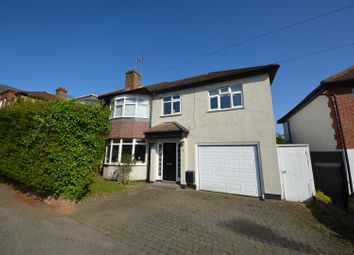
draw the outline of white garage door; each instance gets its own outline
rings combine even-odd
[[[221,192],[260,197],[260,190],[259,171],[257,161],[257,151],[256,146],[242,146],[230,145],[226,146],[222,145],[204,145],[198,147],[199,161],[199,178],[200,190],[214,191]]]

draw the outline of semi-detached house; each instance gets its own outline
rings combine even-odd
[[[99,99],[104,100],[110,106],[111,112],[110,120],[112,128],[107,141],[106,155],[103,167],[104,178],[114,178],[114,170],[121,161],[124,154],[132,155],[137,161],[131,177],[133,180],[164,181],[176,182],[182,186],[191,185],[198,190],[215,191],[259,197],[280,197],[281,189],[276,146],[274,119],[271,94],[271,85],[279,66],[272,64],[210,73],[174,81],[142,86],[140,82],[140,75],[134,71],[126,72],[125,88],[100,95]]]

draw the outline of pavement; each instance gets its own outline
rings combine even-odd
[[[179,189],[175,190],[148,184],[106,196],[86,200],[67,210],[57,210],[40,201],[28,197],[4,184],[0,184],[0,255],[28,254],[57,254],[254,254],[354,254],[353,230],[342,225],[328,215],[316,208],[299,203],[269,200],[263,201],[253,198],[206,192]]]

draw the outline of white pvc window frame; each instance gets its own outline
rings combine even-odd
[[[111,114],[110,119],[127,117],[130,118],[145,118],[145,119],[149,118],[149,98],[144,96],[132,95],[125,95],[121,96],[117,96],[111,99],[110,106]],[[130,115],[126,115],[126,106],[128,105],[134,105],[135,109],[134,110],[134,114]],[[143,116],[137,114],[139,113],[138,108],[140,106],[144,106],[146,109],[146,114]],[[122,107],[121,111],[121,115],[120,116],[117,112],[117,106],[118,106],[121,105]],[[128,102],[129,100],[134,101],[136,101],[134,103]]]
[[[143,162],[137,161],[136,165],[146,165],[147,163],[147,145],[146,140],[142,139],[122,138],[115,138],[117,139],[112,139],[108,140],[106,148],[105,163],[108,164],[117,164],[115,165],[121,164],[123,148],[124,145],[130,145],[132,146],[132,150],[131,155],[134,159],[135,156],[135,149],[137,145],[144,145],[145,147],[145,161]],[[112,162],[113,152],[113,146],[119,146],[118,153],[118,158],[117,162]],[[126,142],[126,140],[133,140],[130,142]],[[118,142],[113,141],[118,139]],[[109,155],[106,154],[109,153]]]
[[[210,90],[208,94],[209,98],[209,111],[219,111],[233,109],[239,109],[244,107],[243,91],[243,87],[241,83],[236,85],[230,86],[218,88],[219,89]],[[224,96],[229,96],[230,98],[230,107],[227,107],[221,108],[221,97]],[[238,105],[234,101],[234,95],[240,95],[241,103],[242,104]],[[216,98],[217,102],[217,107],[212,109],[211,104],[211,100]]]
[[[167,116],[180,115],[182,111],[181,95],[169,95],[168,96],[164,96],[162,99],[162,116]],[[164,108],[165,110],[165,104],[171,104],[171,109],[170,113],[165,113]],[[174,111],[174,107],[173,107],[175,103],[179,103],[179,111]],[[168,99],[169,98],[171,99]]]

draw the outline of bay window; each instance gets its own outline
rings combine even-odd
[[[132,95],[127,95],[123,96],[118,96],[112,99],[111,103],[110,104],[111,116],[109,117],[114,118],[127,117],[148,118],[149,116],[149,101],[148,97]]]
[[[243,94],[242,85],[234,85],[236,86],[225,87],[218,89],[209,91],[209,106],[210,110],[219,110],[237,108],[242,108],[243,106]]]
[[[146,155],[146,145],[145,140],[141,139],[110,139],[107,144],[106,148],[106,152],[105,163],[113,163],[118,164],[122,163],[123,155],[130,155],[135,159],[138,164],[140,163],[141,164],[145,163]]]

